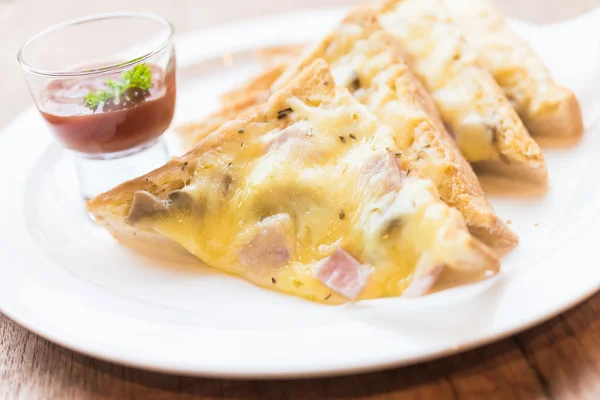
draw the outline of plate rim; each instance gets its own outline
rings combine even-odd
[[[542,312],[524,322],[515,322],[513,326],[498,333],[486,336],[473,341],[459,348],[448,348],[444,350],[397,360],[388,360],[353,366],[342,366],[338,368],[327,370],[313,370],[309,369],[280,373],[264,371],[234,370],[227,371],[219,370],[200,370],[196,367],[190,368],[183,367],[179,368],[165,367],[153,363],[134,360],[127,353],[121,357],[109,356],[92,346],[85,346],[85,339],[75,344],[61,337],[60,332],[50,332],[43,327],[43,323],[27,321],[27,318],[19,318],[18,312],[11,313],[20,307],[7,307],[4,302],[0,302],[0,312],[19,325],[40,336],[67,349],[96,358],[121,365],[159,372],[191,376],[202,376],[216,378],[259,379],[275,379],[306,378],[347,375],[420,363],[470,350],[515,334],[552,318],[562,313],[587,299],[600,290],[600,284],[591,285],[586,291],[573,296],[560,307],[555,308],[552,312]],[[270,15],[265,17],[246,19],[210,28],[205,30],[190,32],[175,38],[185,43],[191,43],[203,37],[208,37],[231,27],[264,24],[277,19],[288,18],[295,19],[312,16],[318,13],[322,19],[323,14],[334,15],[342,15],[348,8],[326,8],[318,10],[312,10]],[[10,130],[34,111],[33,107],[29,107],[21,112],[1,130],[0,135]],[[186,62],[200,62],[214,56],[207,53],[200,57],[196,54],[193,61],[184,61],[182,67],[187,66]],[[585,18],[592,14],[600,16],[600,7],[574,19]]]

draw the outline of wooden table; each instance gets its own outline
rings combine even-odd
[[[600,293],[570,311],[530,330],[493,344],[455,356],[411,367],[348,377],[293,381],[242,381],[190,378],[149,372],[119,366],[74,353],[51,343],[27,331],[0,314],[0,398],[46,399],[84,398],[199,399],[320,399],[325,398],[348,399],[477,399],[484,398],[507,399],[600,399]],[[180,32],[235,19],[308,7],[357,3],[361,1],[328,0],[251,0],[194,1],[190,0],[103,0],[99,2],[70,0],[0,0],[0,71],[3,100],[0,109],[0,129],[18,112],[30,104],[29,96],[23,83],[15,56],[20,44],[34,33],[47,26],[65,19],[96,12],[118,10],[143,10],[163,15],[172,21]],[[524,0],[495,0],[506,14],[538,22],[547,22],[570,18],[600,5],[600,0],[542,0],[535,2]]]

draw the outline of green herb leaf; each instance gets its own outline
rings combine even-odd
[[[108,101],[113,98],[113,92],[98,90],[94,91],[91,91],[86,95],[85,100],[85,106],[91,109],[95,109]]]
[[[110,79],[107,79],[106,84],[113,92],[119,92],[120,90],[120,85],[112,79],[108,78]]]
[[[150,68],[145,64],[140,64],[135,66],[132,70],[123,72],[122,79],[122,83],[120,87],[120,93],[124,92],[130,88],[138,88],[144,90],[149,90],[152,86],[151,80],[152,74]]]
[[[102,90],[90,91],[86,96],[84,100],[85,106],[95,111],[99,107],[113,99],[122,96],[128,89],[135,88],[146,90],[152,88],[152,70],[145,64],[136,65],[132,70],[123,72],[121,83],[118,83],[112,79],[107,79],[106,85],[110,90]]]

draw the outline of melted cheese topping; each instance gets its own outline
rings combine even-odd
[[[380,19],[385,29],[398,39],[414,61],[413,67],[430,91],[447,125],[456,138],[460,149],[467,159],[472,162],[497,159],[500,155],[495,145],[497,120],[494,110],[498,107],[496,83],[493,78],[477,64],[476,54],[466,45],[460,32],[448,15],[441,0],[401,0],[393,8],[381,14]]]
[[[453,19],[477,51],[480,59],[486,68],[491,72],[519,114],[536,114],[553,107],[556,103],[555,96],[559,95],[562,99],[562,93],[556,93],[557,89],[548,71],[526,42],[506,26],[504,19],[489,2],[482,0],[443,0]]]
[[[387,43],[387,34],[382,30],[373,32],[357,24],[342,23],[329,36],[336,39],[330,41],[327,50],[319,54],[329,65],[337,85],[349,88],[352,92],[354,98],[369,108],[383,124],[393,129],[393,135],[396,146],[403,152],[403,156],[410,159],[412,165],[417,167],[422,174],[433,181],[436,186],[442,184],[445,177],[444,172],[447,166],[446,161],[437,156],[435,148],[427,147],[415,149],[413,145],[415,137],[428,130],[435,129],[433,122],[417,98],[415,79],[409,72],[408,66],[395,54],[395,49]]]
[[[409,286],[417,264],[428,270],[441,265],[458,268],[472,255],[469,245],[471,238],[459,213],[444,204],[430,181],[406,176],[398,166],[393,132],[345,91],[339,91],[332,104],[322,104],[318,107],[307,105],[297,98],[288,98],[288,106],[294,110],[285,118],[252,125],[232,140],[200,156],[194,178],[183,190],[193,198],[195,205],[191,208],[173,208],[166,214],[148,217],[144,224],[177,242],[211,266],[245,278],[261,286],[323,302],[336,303],[349,301],[313,276],[315,266],[340,247],[373,271],[360,295],[361,299],[400,295]],[[261,253],[259,246],[267,246],[270,259],[264,258],[251,265],[253,255]],[[278,223],[269,233],[264,230],[273,222]]]

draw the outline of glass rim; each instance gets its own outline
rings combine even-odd
[[[174,34],[174,26],[166,19],[151,13],[139,12],[110,12],[90,15],[69,20],[54,25],[44,30],[39,32],[25,42],[20,48],[17,55],[17,59],[23,71],[37,75],[49,77],[73,77],[102,75],[108,72],[120,72],[145,61],[155,56],[165,49],[173,40]],[[90,22],[117,18],[137,18],[150,19],[158,22],[167,27],[169,31],[168,37],[158,46],[153,50],[148,53],[125,62],[115,64],[111,64],[101,67],[70,71],[52,71],[34,67],[26,63],[23,58],[23,53],[33,42],[50,33],[63,28]]]

